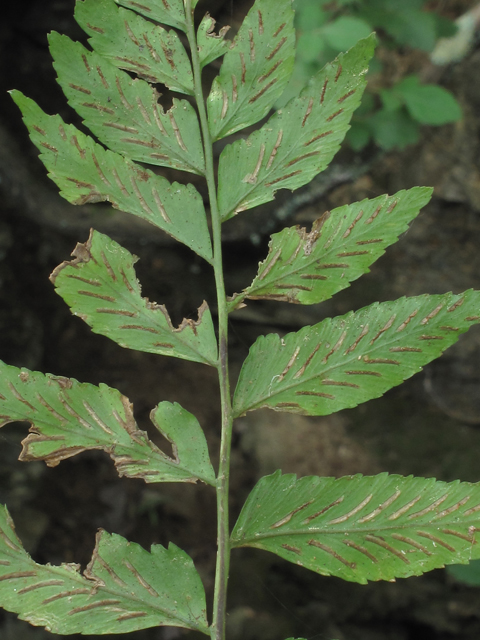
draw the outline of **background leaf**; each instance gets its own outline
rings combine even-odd
[[[322,0],[294,0],[293,4],[296,12],[295,18],[296,26],[299,32],[316,29],[324,25],[328,20],[331,14],[323,6],[327,3]]]
[[[172,90],[192,95],[194,91],[192,70],[188,56],[178,36],[173,30],[167,31],[159,25],[151,23],[133,12],[118,7],[114,0],[77,0],[75,8],[75,18],[78,23],[90,36],[89,43],[95,51],[116,66],[135,73],[140,77],[152,83],[163,83]]]
[[[298,36],[296,50],[298,59],[299,57],[305,64],[315,64],[321,54],[325,51],[326,45],[326,41],[321,37],[319,37],[318,30],[313,30],[302,33]],[[294,80],[296,80],[296,74],[294,74]],[[294,95],[297,96],[298,92],[296,91]],[[283,96],[282,98],[281,103],[283,102]]]
[[[41,152],[40,158],[49,172],[48,176],[57,184],[63,197],[73,204],[81,205],[90,202],[109,201],[113,207],[133,214],[153,224],[188,246],[207,261],[211,261],[212,248],[203,201],[200,195],[192,185],[183,185],[169,181],[111,151],[107,150],[72,125],[66,125],[60,116],[48,116],[31,100],[18,91],[10,91],[12,97],[22,112],[24,122],[29,130],[31,140]]]
[[[285,88],[293,71],[295,38],[291,0],[278,0],[274,3],[269,0],[257,0],[244,21],[233,43],[224,57],[220,73],[214,80],[207,102],[210,133],[213,139],[217,140],[257,122],[266,115]]]
[[[202,68],[221,56],[225,54],[228,47],[231,43],[224,38],[230,28],[228,25],[221,28],[218,34],[215,33],[215,28],[216,22],[207,12],[198,27],[197,36],[197,41],[200,64]]]
[[[202,583],[189,556],[173,544],[166,548],[154,544],[150,552],[118,535],[99,531],[91,560],[82,576],[79,571],[79,565],[65,564],[58,566],[36,564],[26,552],[15,533],[13,523],[5,506],[0,506],[0,599],[4,608],[18,614],[20,618],[59,635],[124,633],[157,626],[182,627],[195,630],[209,635],[206,614],[205,596]]]
[[[404,108],[391,111],[385,109],[381,109],[368,118],[367,123],[372,132],[375,143],[385,150],[389,150],[395,147],[402,149],[409,145],[418,142],[420,135],[420,129],[419,125],[408,113]]]
[[[373,54],[375,40],[373,36],[361,41],[347,53],[340,56],[316,75],[298,97],[291,100],[283,109],[276,112],[260,130],[255,132],[246,140],[239,140],[225,147],[220,157],[218,199],[222,219],[226,220],[238,213],[274,199],[275,192],[281,188],[296,189],[306,184],[327,167],[345,136],[353,112],[359,104],[366,83],[365,76],[369,61]]]
[[[480,559],[471,561],[468,565],[454,565],[447,567],[448,574],[463,584],[465,584],[476,587],[480,586]]]
[[[352,16],[342,16],[330,22],[323,27],[321,31],[321,35],[332,49],[339,52],[347,50],[356,44],[360,39],[368,37],[373,30],[370,24],[363,19]]]
[[[400,3],[396,0],[368,0],[368,2],[362,2],[356,13],[369,23],[386,31],[399,44],[427,51],[431,51],[436,43],[438,23],[434,13],[424,10],[424,0],[411,0]]]
[[[140,478],[148,483],[167,482],[194,482],[201,480],[208,484],[215,484],[215,475],[209,459],[207,446],[202,429],[194,417],[176,404],[162,403],[150,414],[155,427],[173,444],[173,458],[168,457],[150,440],[145,432],[138,429],[129,400],[118,391],[103,384],[97,386],[80,383],[76,380],[39,373],[7,365],[0,361],[0,426],[16,421],[29,422],[31,426],[28,437],[22,441],[23,448],[19,457],[21,461],[44,460],[48,466],[56,466],[63,460],[88,450],[103,450],[110,455],[120,476]],[[197,447],[198,455],[195,459],[191,453],[193,445]]]
[[[415,575],[450,564],[466,563],[480,556],[476,533],[480,528],[480,484],[455,482],[447,483],[429,479],[383,474],[373,477],[349,476],[338,479],[310,476],[297,480],[295,475],[277,472],[260,480],[248,498],[232,533],[233,547],[248,546],[268,550],[288,560],[324,575],[333,575],[349,581],[365,583],[369,580],[388,580]]]
[[[372,134],[370,129],[366,123],[361,121],[352,121],[351,127],[349,131],[347,132],[346,139],[351,148],[355,151],[358,152],[365,148],[370,141]]]
[[[184,0],[153,0],[141,0],[141,2],[134,0],[114,0],[120,5],[133,10],[151,20],[174,27],[186,32],[186,18],[185,13]],[[196,1],[192,1],[192,7],[196,6]]]
[[[462,117],[462,111],[460,105],[452,94],[444,88],[437,85],[429,84],[421,85],[418,76],[412,75],[402,80],[395,88],[396,93],[402,97],[411,116],[417,121],[423,124],[434,125],[439,126],[450,122],[459,121]]]
[[[136,258],[129,252],[107,236],[92,230],[88,241],[84,244],[78,244],[72,254],[76,258],[71,262],[64,262],[55,269],[50,278],[58,293],[67,303],[73,312],[89,324],[94,332],[107,336],[125,348],[174,357],[214,365],[217,360],[217,344],[212,318],[206,302],[198,309],[198,321],[184,319],[178,329],[173,326],[166,308],[141,297],[141,289],[133,268]]]
[[[432,189],[417,187],[406,191],[401,191],[390,197],[386,195],[337,208],[325,214],[313,223],[310,233],[298,226],[287,228],[272,236],[267,257],[259,266],[258,274],[251,285],[239,296],[232,301],[232,308],[244,297],[252,299],[266,299],[305,304],[319,303],[345,288],[364,273],[369,271],[368,267],[385,252],[386,247],[398,240],[399,235],[407,229],[410,222],[431,197]]]
[[[327,319],[314,326],[307,326],[297,332],[287,334],[282,338],[275,334],[259,337],[251,348],[241,370],[234,399],[234,411],[236,416],[242,415],[247,411],[263,407],[308,415],[326,415],[380,396],[386,391],[421,370],[423,366],[438,356],[473,324],[480,322],[480,291],[469,290],[461,294],[427,295],[374,304],[338,317]]]
[[[165,113],[158,101],[159,94],[154,87],[139,79],[132,80],[129,75],[95,52],[90,52],[80,43],[54,32],[49,35],[50,50],[59,82],[70,104],[84,120],[84,124],[109,148],[131,159],[151,164],[179,169],[200,175],[204,175],[204,163],[203,150],[198,119],[195,111],[188,101],[173,99],[173,106]]]

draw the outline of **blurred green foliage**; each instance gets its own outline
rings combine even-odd
[[[480,560],[473,560],[467,565],[452,565],[446,568],[447,572],[458,581],[471,586],[480,587]]]
[[[298,34],[296,68],[292,82],[280,102],[280,107],[300,89],[315,72],[339,53],[351,47],[360,39],[376,31],[383,48],[412,48],[431,53],[439,38],[452,36],[456,31],[455,24],[437,13],[424,10],[425,0],[319,0],[294,0]],[[462,113],[460,106],[452,94],[442,87],[432,84],[422,84],[418,76],[412,73],[389,87],[377,82],[368,88],[361,107],[355,113],[347,139],[354,150],[360,150],[372,141],[383,149],[403,148],[418,141],[421,125],[438,126],[461,119]],[[370,68],[370,74],[382,73],[382,62],[377,56]]]

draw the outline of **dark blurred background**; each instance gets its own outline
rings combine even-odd
[[[48,179],[7,90],[17,88],[36,100],[47,113],[60,113],[67,121],[79,124],[56,83],[45,36],[52,29],[86,41],[73,19],[74,0],[17,0],[4,6],[0,33],[0,358],[10,364],[116,387],[132,400],[139,425],[146,429],[150,409],[162,400],[176,401],[197,415],[207,435],[213,460],[217,460],[219,428],[216,373],[201,365],[128,351],[97,335],[70,313],[47,279],[52,270],[69,256],[77,242],[86,242],[90,226],[109,234],[141,258],[136,270],[146,296],[166,305],[175,321],[193,316],[204,298],[215,308],[213,279],[207,264],[160,233],[102,205],[74,207],[61,199]],[[473,44],[460,61],[435,68],[426,52],[385,46],[382,56],[400,75],[413,72],[452,91],[463,108],[463,120],[443,127],[423,127],[420,142],[401,151],[383,151],[371,144],[358,154],[345,146],[329,170],[297,193],[279,192],[275,202],[225,223],[227,288],[232,293],[248,285],[266,252],[269,234],[288,224],[308,226],[328,208],[420,184],[435,186],[435,196],[404,237],[362,278],[332,300],[312,307],[257,302],[234,314],[231,321],[232,367],[234,378],[255,337],[271,331],[286,332],[374,302],[423,293],[457,292],[480,285],[480,50]],[[232,513],[235,517],[257,478],[278,468],[303,476],[387,472],[480,482],[480,331],[473,329],[439,360],[400,387],[361,407],[316,419],[259,411],[236,422],[232,476]],[[97,452],[84,453],[51,470],[42,463],[21,463],[16,460],[29,425],[13,423],[0,431],[0,502],[7,504],[25,547],[39,563],[78,562],[84,567],[90,559],[96,530],[101,526],[149,548],[151,544],[174,542],[192,556],[211,597],[215,555],[215,500],[210,487],[183,485],[145,485],[139,480],[119,479],[108,456]],[[480,590],[462,584],[443,571],[392,583],[356,585],[311,574],[272,556],[251,550],[238,550],[232,558],[229,627],[229,640],[282,640],[290,635],[336,640],[477,640],[480,635]],[[252,1],[200,1],[198,15],[208,8],[220,24],[238,28]],[[6,613],[0,613],[1,640],[37,640],[51,636]],[[430,2],[433,8],[453,20],[473,8],[475,1]],[[130,634],[134,640],[195,638],[177,629],[158,628]]]

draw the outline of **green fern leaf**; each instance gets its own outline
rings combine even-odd
[[[388,580],[420,574],[450,564],[465,564],[480,556],[476,532],[480,530],[480,484],[462,483],[458,481],[447,483],[430,478],[403,477],[384,473],[373,477],[349,476],[338,479],[312,476],[298,479],[293,474],[283,475],[279,471],[260,480],[248,498],[232,533],[233,547],[248,546],[268,550],[290,561],[324,575],[333,575],[349,581],[365,583],[369,580]]]
[[[172,90],[191,95],[194,93],[192,69],[188,56],[178,36],[173,30],[167,31],[160,26],[152,23],[132,12],[118,7],[114,0],[77,0],[75,11],[76,22],[90,35],[89,43],[96,52],[118,67],[135,73],[140,77],[152,83],[163,83]]]
[[[29,130],[31,139],[41,152],[40,158],[49,172],[49,177],[57,184],[63,197],[73,204],[81,205],[90,202],[109,201],[112,206],[137,216],[158,227],[189,247],[199,255],[210,262],[212,258],[212,247],[202,198],[193,186],[173,183],[134,163],[128,161],[120,155],[105,149],[72,125],[66,125],[60,116],[47,116],[35,102],[18,91],[10,91],[12,97],[22,112],[24,121]]]
[[[399,235],[407,229],[409,224],[431,197],[432,189],[416,187],[406,191],[401,191],[391,197],[384,195],[374,199],[343,206],[325,214],[313,223],[310,233],[298,226],[287,228],[272,236],[266,261],[260,263],[258,274],[251,285],[231,301],[230,306],[234,309],[243,298],[275,300],[303,304],[314,304],[326,300],[368,271],[368,267],[385,252],[385,248],[398,240]]]
[[[70,104],[84,120],[84,124],[109,148],[131,159],[160,166],[165,166],[203,175],[205,169],[199,122],[195,111],[188,101],[174,99],[172,107],[165,113],[159,104],[156,89],[141,79],[132,80],[126,72],[122,71],[95,52],[90,52],[80,43],[54,32],[49,35],[50,50],[59,82]]]
[[[172,444],[174,453],[173,459],[167,456],[137,427],[129,400],[118,391],[103,384],[97,386],[80,383],[76,380],[39,373],[7,365],[0,361],[0,426],[16,421],[29,422],[31,426],[29,434],[22,442],[23,448],[19,458],[23,461],[44,460],[48,466],[56,466],[63,460],[87,450],[101,449],[110,455],[120,476],[143,479],[146,483],[171,482],[195,482],[199,480],[211,485],[215,485],[215,475],[209,459],[205,437],[197,420],[177,404],[161,403],[152,411],[151,418],[154,425]],[[197,455],[192,451],[195,445]]]
[[[215,30],[216,21],[207,13],[202,20],[197,31],[197,41],[200,65],[203,68],[219,57],[225,54],[227,49],[230,44],[229,41],[225,40],[225,36],[230,27],[226,26],[222,27],[217,35],[214,30]]]
[[[338,317],[327,319],[314,326],[307,326],[297,332],[288,334],[281,338],[275,334],[260,337],[253,345],[241,371],[234,399],[235,416],[263,407],[307,415],[326,415],[380,396],[392,387],[418,372],[426,364],[436,358],[473,324],[480,322],[480,291],[469,290],[461,294],[427,295],[374,304]]]
[[[284,108],[273,115],[261,129],[255,132],[245,140],[239,140],[225,147],[220,157],[218,198],[222,219],[227,220],[238,213],[274,199],[275,191],[285,188],[293,190],[305,185],[328,166],[346,134],[353,111],[359,106],[366,83],[365,75],[368,69],[368,62],[373,55],[375,40],[373,35],[368,38],[361,40],[348,52],[339,56],[333,63],[327,65],[314,77],[297,98],[290,100]]]
[[[78,244],[72,254],[76,258],[71,262],[64,262],[55,269],[50,277],[58,293],[70,307],[73,313],[89,324],[94,332],[107,336],[125,348],[175,357],[214,366],[217,361],[217,343],[212,318],[206,301],[199,308],[197,321],[184,319],[178,329],[173,326],[166,308],[141,297],[141,289],[133,267],[136,257],[107,236],[92,230],[88,241],[84,244]]]
[[[273,4],[270,0],[257,0],[245,19],[231,47],[225,55],[219,76],[214,81],[207,101],[209,126],[213,140],[217,140],[257,122],[266,115],[287,85],[293,69],[295,37],[291,0],[279,0]]]
[[[158,403],[156,408],[151,412],[150,416],[153,423],[157,428],[169,441],[172,445],[174,458],[169,458],[169,464],[174,465],[174,469],[169,471],[172,477],[182,474],[189,474],[188,482],[194,482],[198,479],[215,487],[215,473],[210,461],[206,439],[203,431],[196,417],[184,409],[177,403],[165,402]]]
[[[186,32],[186,21],[184,0],[115,0],[117,4],[137,12],[150,20],[171,26]],[[192,0],[192,8],[194,8],[198,0]]]
[[[50,632],[62,635],[81,634],[111,634],[124,633],[159,626],[183,627],[209,635],[203,585],[190,557],[172,543],[168,548],[153,544],[150,552],[118,535],[99,530],[91,561],[81,575],[77,564],[63,564],[59,566],[37,564],[27,553],[15,533],[14,526],[6,507],[0,505],[0,599],[4,608],[35,626],[45,627]]]

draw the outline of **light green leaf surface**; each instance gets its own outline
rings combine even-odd
[[[18,91],[11,91],[12,97],[22,112],[24,121],[29,131],[31,140],[41,152],[40,158],[49,172],[48,176],[57,184],[63,197],[73,204],[79,205],[104,201],[110,202],[112,206],[137,216],[158,227],[186,245],[207,261],[212,261],[212,248],[203,201],[200,195],[192,185],[183,185],[169,181],[111,151],[107,150],[72,125],[66,125],[60,116],[47,116],[35,102]]]
[[[204,158],[198,119],[195,111],[188,101],[175,99],[171,108],[166,113],[158,102],[159,95],[154,87],[139,79],[132,80],[129,75],[95,52],[90,52],[80,43],[54,32],[49,35],[50,50],[59,82],[70,104],[84,120],[84,124],[109,148],[131,159],[151,164],[170,167],[202,175],[204,171]]]
[[[294,59],[295,35],[293,24],[294,13],[291,4],[291,0],[257,0],[246,17],[231,47],[224,57],[220,73],[214,80],[210,94],[207,100],[209,127],[213,140],[217,140],[255,123],[266,115],[287,85],[293,69]]]
[[[75,9],[76,22],[90,35],[89,43],[96,52],[118,67],[133,72],[151,83],[163,83],[172,90],[192,95],[194,91],[192,70],[188,56],[177,34],[172,30],[168,31],[157,25],[144,19],[137,14],[118,7],[114,0],[78,0]]]
[[[76,258],[71,262],[65,261],[55,269],[50,277],[58,293],[70,307],[73,313],[83,319],[95,332],[110,338],[125,348],[175,357],[192,361],[215,365],[217,360],[217,344],[212,318],[207,303],[203,303],[198,311],[198,320],[184,319],[178,328],[174,327],[165,306],[156,304],[141,296],[141,287],[136,277],[134,267],[136,257],[107,236],[92,230],[88,241],[84,244],[78,244],[72,254]]]
[[[337,479],[311,476],[297,480],[295,475],[277,472],[260,480],[248,498],[232,533],[233,547],[248,546],[268,550],[294,563],[324,575],[333,575],[349,581],[365,583],[369,580],[388,580],[420,574],[450,564],[466,563],[480,556],[480,545],[476,544],[480,527],[480,484],[462,483],[458,481],[447,483],[430,478],[403,477],[384,473],[372,477],[350,476]]]
[[[206,13],[199,26],[197,33],[197,41],[200,64],[202,68],[226,53],[228,47],[231,43],[224,38],[230,27],[228,26],[222,27],[217,34],[215,30],[216,21],[211,17],[209,13]]]
[[[199,480],[214,486],[215,476],[210,461],[203,431],[194,417],[177,404],[161,403],[151,412],[153,425],[172,443],[173,455],[172,459],[162,452],[136,424],[129,400],[118,391],[103,384],[96,386],[71,379],[31,371],[7,365],[0,361],[0,426],[16,421],[29,422],[31,426],[28,436],[22,442],[23,448],[19,457],[21,461],[43,460],[49,466],[56,466],[63,460],[88,450],[100,449],[110,455],[120,476],[143,479],[146,483],[171,482],[195,482]],[[192,455],[192,447],[197,447],[198,457]]]
[[[91,561],[82,575],[78,564],[64,564],[57,566],[37,564],[26,552],[15,532],[13,523],[5,506],[0,506],[0,599],[2,606],[35,626],[44,627],[50,632],[61,635],[82,634],[119,634],[159,626],[183,627],[209,635],[203,585],[190,557],[172,543],[167,549],[160,545],[152,545],[150,552],[118,535],[99,530]]]
[[[399,235],[407,229],[409,224],[431,197],[432,189],[418,187],[389,196],[384,195],[377,198],[343,206],[326,213],[313,224],[310,233],[298,226],[287,228],[272,236],[267,257],[259,266],[258,274],[251,285],[231,302],[232,309],[246,297],[252,299],[266,299],[305,304],[318,303],[329,298],[369,270],[369,266],[385,252],[385,248],[398,240]]]
[[[198,478],[208,484],[215,486],[215,473],[211,464],[205,435],[196,417],[184,409],[177,403],[165,402],[158,403],[156,408],[151,412],[150,416],[153,423],[162,434],[168,439],[172,446],[174,459],[168,459],[170,464],[175,466],[170,472],[174,478],[176,467],[178,476],[186,473],[190,475],[189,481],[194,481]]]
[[[239,140],[226,147],[220,156],[218,198],[222,219],[226,220],[238,213],[274,199],[275,192],[281,188],[296,189],[310,182],[315,176],[326,168],[337,151],[348,129],[352,114],[359,104],[366,84],[365,74],[368,69],[368,62],[373,54],[375,40],[373,34],[327,66],[314,77],[297,98],[293,98],[284,108],[273,115],[263,127],[244,140]]]
[[[186,20],[184,0],[115,0],[119,5],[135,11],[147,18],[154,21],[174,27],[186,32]],[[195,7],[197,0],[192,0],[192,7]]]
[[[287,334],[281,339],[276,333],[259,337],[251,348],[242,368],[235,393],[234,412],[236,416],[263,407],[307,415],[326,415],[380,396],[386,391],[421,370],[424,365],[437,357],[473,324],[480,322],[480,291],[469,290],[461,294],[426,295],[371,305],[335,318],[329,318],[313,326],[307,326],[297,332]]]

